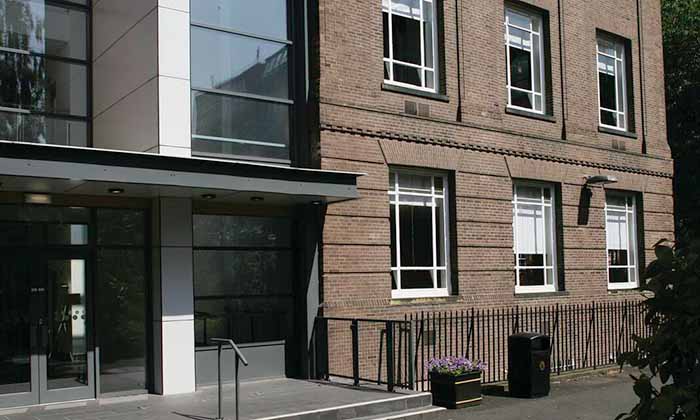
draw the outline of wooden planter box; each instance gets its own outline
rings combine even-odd
[[[455,376],[430,372],[431,389],[434,405],[440,406],[451,409],[462,408],[481,404],[482,399],[481,390],[481,372],[468,373],[459,376]]]

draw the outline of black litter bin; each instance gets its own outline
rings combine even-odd
[[[508,382],[511,396],[523,398],[533,398],[547,396],[550,390],[550,336],[534,333],[519,333],[509,336],[508,342]]]

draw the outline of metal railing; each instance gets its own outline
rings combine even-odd
[[[222,406],[222,349],[225,344],[230,345],[234,352],[234,366],[235,388],[235,420],[239,419],[239,393],[239,367],[241,361],[246,366],[248,366],[248,362],[234,341],[230,339],[213,338],[209,341],[217,345],[217,353],[218,385],[218,409],[217,420],[224,420]]]
[[[317,318],[315,328],[312,361],[316,377],[326,379],[333,377],[352,379],[354,384],[366,383],[385,384],[390,391],[397,387],[422,390],[430,390],[426,364],[430,359],[448,356],[461,356],[485,362],[487,366],[482,376],[483,383],[493,383],[507,380],[508,352],[507,340],[509,335],[519,332],[535,332],[551,336],[551,364],[553,374],[576,370],[616,365],[619,355],[634,348],[634,336],[647,337],[651,332],[644,321],[645,311],[638,301],[619,302],[485,309],[470,309],[440,312],[420,312],[406,315],[403,320],[382,320],[322,317]]]

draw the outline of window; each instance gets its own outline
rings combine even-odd
[[[557,274],[556,261],[555,218],[554,212],[555,200],[554,187],[547,185],[528,183],[516,183],[514,187],[513,202],[514,252],[515,253],[516,293],[545,292],[551,292],[556,291],[556,278]]]
[[[293,312],[293,275],[295,268],[292,238],[292,221],[286,218],[258,217],[196,214],[193,219],[194,265],[195,342],[197,347],[208,347],[212,337],[229,337],[238,343],[249,343],[285,340],[294,335]]]
[[[391,234],[392,298],[401,298],[444,296],[449,295],[449,261],[447,195],[447,180],[445,176],[403,171],[390,173]]]
[[[89,9],[75,2],[34,0],[0,0],[0,140],[79,146],[88,146],[88,35]]]
[[[597,42],[597,55],[599,102],[599,124],[603,127],[621,130],[628,130],[627,79],[625,57],[625,47],[623,43],[606,36],[599,35]]]
[[[294,103],[291,86],[290,59],[293,43],[289,38],[287,0],[192,0],[191,61],[192,107],[192,146],[194,154],[222,156],[287,163],[290,159],[291,112]]]
[[[636,225],[636,201],[634,195],[626,195],[609,193],[606,197],[606,222],[608,265],[608,285],[610,289],[628,289],[638,287],[638,265]]]
[[[544,88],[545,84],[545,66],[543,50],[543,19],[540,15],[507,6],[505,13],[505,32],[507,75],[508,107],[545,114]]]
[[[436,39],[437,35],[435,0],[382,0],[384,43],[384,78],[386,82],[432,92],[437,92],[437,50]]]

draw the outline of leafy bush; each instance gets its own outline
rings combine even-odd
[[[433,358],[428,361],[427,366],[429,371],[442,374],[457,376],[468,373],[482,372],[486,368],[486,364],[480,361],[475,363],[467,358],[461,357],[448,356],[443,358]]]
[[[620,364],[628,363],[640,370],[640,376],[632,376],[635,381],[634,390],[640,401],[630,413],[622,414],[617,419],[632,420],[700,420],[700,240],[696,240],[683,250],[659,242],[655,248],[657,260],[650,264],[644,276],[647,281],[643,289],[654,294],[643,302],[647,312],[645,321],[653,333],[647,338],[636,337],[637,350],[622,355]]]

